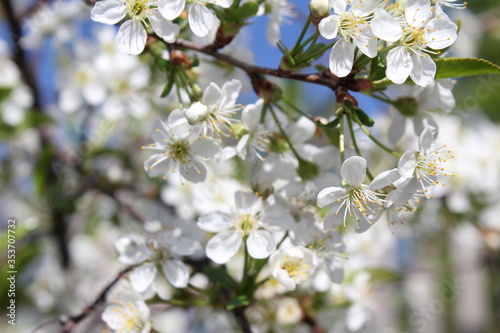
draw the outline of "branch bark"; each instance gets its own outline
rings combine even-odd
[[[97,298],[92,304],[87,307],[78,315],[69,317],[61,316],[60,321],[63,326],[62,333],[71,333],[78,323],[85,319],[90,313],[94,312],[99,305],[105,301],[107,295],[113,286],[131,270],[135,267],[134,266],[130,266],[120,272],[110,284],[104,288]]]
[[[196,51],[208,55],[237,67],[245,71],[251,78],[258,74],[268,75],[276,77],[306,82],[325,86],[335,91],[342,86],[342,79],[335,76],[329,72],[305,74],[288,74],[278,69],[274,69],[248,64],[230,56],[219,52],[211,45],[201,46],[195,43],[181,39],[177,39],[172,45]]]

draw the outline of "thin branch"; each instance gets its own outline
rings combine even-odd
[[[98,306],[105,301],[107,295],[113,286],[131,270],[135,266],[130,266],[120,272],[114,280],[110,284],[106,286],[93,303],[87,307],[78,315],[65,318],[65,316],[60,316],[60,321],[63,327],[62,333],[71,333],[78,323],[85,319],[88,315],[95,311]]]
[[[300,81],[326,86],[335,91],[340,87],[343,80],[333,75],[327,70],[321,73],[303,74],[287,74],[278,69],[274,69],[248,64],[230,56],[219,52],[211,45],[202,46],[186,40],[177,39],[173,44],[175,46],[193,50],[202,53],[206,54],[244,70],[250,77],[260,74],[268,75],[281,78],[285,78]]]
[[[252,331],[250,327],[250,325],[244,313],[246,307],[237,307],[231,311],[235,317],[236,320],[240,328],[243,333],[252,333]]]

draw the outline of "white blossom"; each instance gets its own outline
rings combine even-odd
[[[166,123],[160,120],[155,123],[155,128],[152,137],[155,143],[142,148],[161,152],[150,156],[144,163],[144,168],[148,172],[149,176],[153,177],[163,173],[165,180],[169,174],[179,172],[182,178],[192,182],[203,182],[206,177],[206,169],[202,161],[215,157],[220,150],[220,145],[219,141],[209,138],[199,138],[192,135],[193,129],[188,123],[181,110],[178,109],[171,112]]]
[[[215,262],[220,264],[228,262],[239,250],[244,241],[249,254],[253,258],[260,259],[267,258],[276,248],[276,233],[283,233],[293,220],[289,213],[282,207],[276,204],[268,205],[258,196],[250,192],[237,192],[235,195],[235,207],[233,213],[226,213],[219,211],[214,212],[200,216],[198,222],[198,226],[205,231],[216,233],[207,243],[206,252],[208,257]]]

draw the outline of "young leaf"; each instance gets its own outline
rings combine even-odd
[[[356,114],[361,123],[366,126],[371,127],[373,126],[375,122],[374,121],[369,115],[360,109],[356,107],[355,112]]]
[[[467,76],[493,74],[500,74],[500,67],[497,65],[483,59],[475,58],[455,58],[450,58],[436,59],[437,70],[435,79],[450,78],[455,78]]]

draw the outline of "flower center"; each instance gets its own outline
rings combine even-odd
[[[126,8],[128,13],[134,21],[135,20],[141,20],[145,18],[145,17],[148,13],[150,8],[151,8],[150,4],[150,0],[126,0],[127,6]]]
[[[169,150],[168,153],[174,161],[179,161],[184,164],[187,162],[187,158],[189,157],[190,153],[190,147],[188,143],[183,141],[175,141],[169,146]]]
[[[346,39],[348,39],[352,37],[359,36],[359,34],[362,30],[363,26],[366,22],[364,18],[358,16],[350,12],[343,12],[340,17],[339,32],[338,34]]]
[[[405,46],[411,49],[416,50],[421,49],[426,47],[426,43],[424,40],[424,36],[425,32],[423,29],[415,28],[409,25],[403,30],[404,36],[403,34],[402,40],[403,46]]]
[[[258,221],[253,217],[249,214],[241,214],[236,225],[235,229],[244,235],[248,235],[249,234],[253,231],[258,229]]]
[[[286,255],[283,262],[280,266],[282,270],[283,269],[287,271],[291,278],[295,280],[297,280],[303,278],[307,278],[307,274],[306,270],[310,268],[310,266],[305,264],[302,264],[303,259],[301,258],[295,258],[287,256]]]

